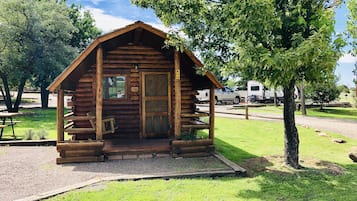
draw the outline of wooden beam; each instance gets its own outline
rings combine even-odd
[[[134,44],[138,45],[142,36],[143,30],[142,28],[137,28],[136,30],[135,28],[133,39]]]
[[[180,55],[178,51],[176,50],[175,49],[174,56],[174,68],[175,78],[174,84],[175,98],[174,117],[174,131],[175,139],[178,139],[181,135],[181,78],[180,73],[181,75],[180,68]]]
[[[57,142],[64,141],[64,91],[63,89],[59,89],[57,92]]]
[[[215,92],[214,87],[213,85],[210,89],[210,94],[209,111],[210,114],[209,119],[209,126],[210,124],[209,133],[209,139],[214,140],[214,122],[215,106]]]
[[[101,46],[100,45],[97,49],[96,64],[96,81],[97,79],[96,88],[96,139],[98,140],[102,140],[103,136],[102,131],[102,109],[103,105],[102,92],[102,86],[103,66],[103,50]]]

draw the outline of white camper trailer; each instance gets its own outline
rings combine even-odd
[[[283,101],[283,91],[280,89],[275,90],[273,89],[269,89],[259,82],[254,80],[251,80],[247,82],[247,86],[248,100],[251,102],[273,102],[274,100],[274,93],[276,93],[278,102],[279,101]]]

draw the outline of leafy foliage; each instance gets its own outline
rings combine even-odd
[[[357,14],[357,0],[349,0],[347,4],[348,9],[350,13],[347,23],[347,30],[349,35],[352,39],[350,42],[353,48],[353,55],[357,55]],[[354,81],[357,86],[357,62],[353,71],[353,72],[355,76]]]
[[[99,35],[100,31],[94,26],[94,21],[89,12],[84,10],[83,16],[79,7],[74,4],[69,8],[64,1],[58,1],[46,0],[42,1],[34,0],[5,0],[0,2],[0,75],[2,82],[1,92],[5,97],[6,106],[9,111],[18,111],[18,107],[20,103],[22,94],[26,81],[31,80],[33,85],[41,88],[41,103],[45,109],[48,105],[48,92],[46,88],[52,81],[70,62],[77,55],[80,50],[84,49],[92,39]],[[18,95],[16,101],[13,103],[10,97],[10,88],[14,87],[18,89]]]
[[[332,75],[340,54],[340,50],[344,43],[341,36],[336,36],[336,40],[332,41],[333,27],[334,23],[333,16],[333,7],[341,2],[326,0],[299,0],[295,1],[285,0],[228,1],[220,0],[205,1],[178,0],[167,1],[159,0],[131,0],[137,5],[147,8],[152,8],[160,19],[167,25],[182,27],[181,31],[187,35],[190,48],[199,53],[204,62],[207,69],[226,74],[230,73],[239,75],[239,73],[273,87],[284,87],[284,122],[286,142],[286,162],[297,169],[298,165],[298,147],[299,141],[294,116],[294,87],[297,81],[304,80],[311,82],[317,82],[324,79],[325,75]]]
[[[315,102],[319,103],[320,104],[320,108],[321,110],[324,103],[328,103],[337,99],[339,96],[341,92],[337,86],[336,81],[337,83],[337,79],[333,79],[331,80],[325,81],[318,84],[311,85],[311,84],[306,86],[305,91],[306,89],[306,94],[305,92],[306,97],[311,99]]]
[[[88,10],[83,10],[85,11],[81,12],[82,8],[82,6],[73,3],[68,9],[70,20],[71,18],[72,25],[76,28],[72,30],[72,37],[70,41],[70,46],[78,48],[80,52],[81,51],[85,49],[95,38],[101,34],[101,31],[95,26],[94,22],[95,22],[90,13]]]

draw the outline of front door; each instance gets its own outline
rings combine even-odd
[[[171,117],[170,113],[171,109],[170,80],[170,74],[165,72],[155,73],[151,73],[143,72],[142,75],[142,136],[145,138],[153,138],[168,137],[170,132],[170,121]]]

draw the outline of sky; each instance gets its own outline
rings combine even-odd
[[[144,22],[164,31],[168,31],[168,28],[164,26],[160,20],[154,14],[153,10],[149,9],[144,9],[131,4],[129,0],[68,0],[68,4],[74,3],[82,5],[84,9],[89,10],[96,22],[96,26],[106,33],[125,26],[135,22],[139,20]],[[339,59],[338,64],[336,68],[335,74],[339,77],[339,84],[343,84],[349,87],[353,87],[353,75],[352,70],[354,69],[354,65],[357,60],[357,58],[347,53],[349,47],[345,48],[346,53]],[[348,11],[344,3],[340,8],[336,10],[335,17],[336,22],[335,29],[336,33],[341,33],[345,31],[346,27],[346,22]]]

